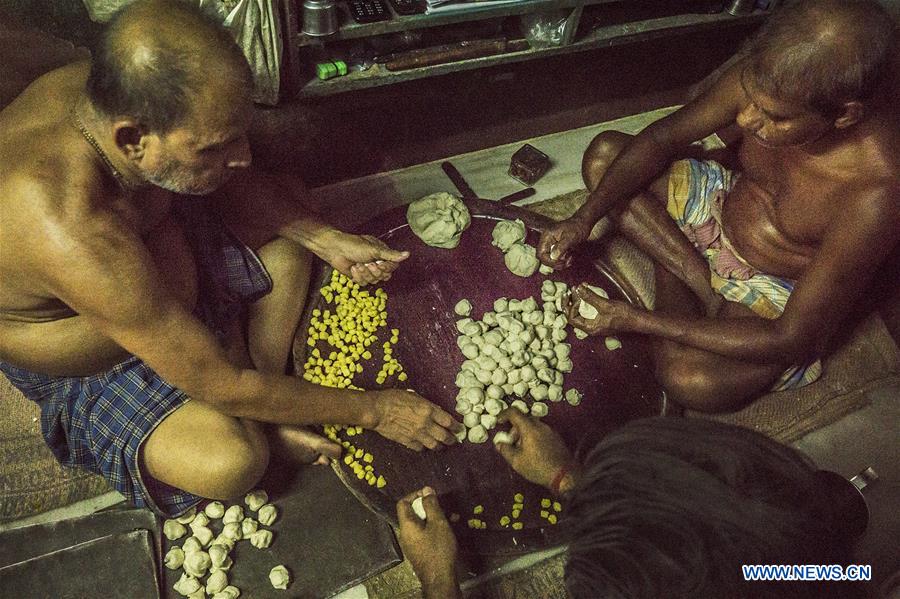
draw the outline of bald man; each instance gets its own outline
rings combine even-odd
[[[42,429],[48,445],[62,463],[99,472],[130,500],[167,516],[179,514],[204,497],[227,498],[242,494],[259,480],[267,465],[270,446],[307,458],[339,455],[339,448],[300,427],[312,423],[361,425],[416,450],[452,443],[458,424],[449,415],[413,392],[391,390],[367,392],[325,388],[285,375],[293,334],[306,295],[312,253],[361,284],[385,281],[407,256],[371,238],[349,235],[325,224],[303,209],[305,193],[300,182],[275,178],[253,168],[246,133],[252,115],[250,71],[239,49],[222,29],[184,2],[141,0],[124,9],[109,23],[91,63],[72,64],[42,76],[0,113],[0,370],[41,409]]]
[[[593,140],[583,159],[583,178],[591,194],[574,216],[543,233],[538,250],[542,262],[558,269],[567,266],[569,249],[586,239],[597,220],[609,214],[621,232],[652,257],[656,264],[656,311],[600,298],[586,289],[577,290],[570,307],[570,323],[594,334],[637,333],[653,338],[656,374],[673,399],[690,408],[705,411],[735,410],[767,390],[794,388],[813,382],[821,372],[820,357],[834,332],[860,298],[900,238],[900,117],[898,110],[898,26],[878,3],[871,0],[804,0],[778,10],[731,68],[703,95],[634,136],[606,131]],[[723,154],[723,164],[712,160],[678,160],[689,144],[734,124],[742,134],[735,152]],[[576,314],[582,299],[598,308],[598,317],[588,321]]]

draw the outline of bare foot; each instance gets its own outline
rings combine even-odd
[[[273,452],[297,462],[304,464],[310,464],[325,465],[329,464],[329,459],[336,459],[340,457],[342,452],[341,446],[319,435],[304,427],[284,425],[269,427],[269,435]]]

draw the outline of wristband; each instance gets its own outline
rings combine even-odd
[[[560,496],[559,488],[565,476],[571,472],[574,467],[572,463],[567,463],[560,468],[554,476],[551,482],[550,487],[551,492],[556,496]]]

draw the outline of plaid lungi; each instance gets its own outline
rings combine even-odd
[[[0,369],[25,396],[40,405],[42,433],[48,446],[62,464],[99,473],[135,505],[149,508],[165,517],[177,516],[199,502],[201,498],[165,484],[142,472],[140,462],[141,445],[164,418],[191,399],[185,393],[167,383],[139,358],[132,356],[103,373],[82,377],[56,377],[28,371],[11,364],[0,362]],[[180,199],[175,208],[197,262],[199,294],[195,315],[222,340],[230,322],[239,317],[244,306],[271,291],[272,281],[257,255],[229,233],[215,214],[208,210],[199,198]]]
[[[782,314],[795,284],[791,280],[761,273],[746,262],[737,252],[725,235],[721,225],[722,206],[736,179],[732,173],[716,162],[685,159],[674,163],[669,172],[667,210],[669,214],[710,265],[710,283],[712,288],[727,300],[743,304],[763,318],[776,319]],[[805,364],[792,366],[781,375],[770,390],[776,391],[802,387],[818,379],[822,372],[821,360],[815,359]]]

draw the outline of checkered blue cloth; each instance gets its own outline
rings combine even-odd
[[[165,484],[142,472],[139,459],[142,444],[163,419],[190,399],[186,394],[167,383],[138,357],[131,357],[105,372],[85,377],[56,377],[29,371],[0,361],[0,369],[25,396],[40,405],[42,433],[48,446],[62,465],[98,472],[135,505],[150,508],[164,517],[177,516],[199,502],[201,498]],[[195,314],[222,340],[229,321],[239,317],[244,306],[271,291],[272,281],[258,257],[225,229],[218,217],[207,210],[200,199],[182,199],[176,208],[197,261],[200,293]]]

